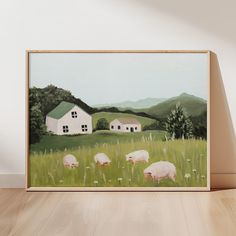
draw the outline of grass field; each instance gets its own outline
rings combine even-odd
[[[146,126],[144,125],[149,125],[157,121],[155,120],[150,118],[138,116],[137,115],[121,113],[120,113],[102,112],[97,112],[99,113],[94,113],[92,116],[93,126],[93,130],[96,126],[97,122],[100,118],[105,118],[109,123],[113,120],[120,117],[125,118],[134,118],[138,120],[141,124],[142,127]]]
[[[30,171],[31,186],[53,186],[61,187],[65,186],[98,187],[152,187],[157,186],[184,187],[188,186],[199,187],[206,186],[207,168],[207,148],[206,141],[202,140],[186,140],[162,141],[163,136],[163,132],[154,131],[152,132],[141,132],[134,135],[130,133],[124,134],[115,134],[108,131],[95,133],[89,136],[64,137],[52,136],[45,137],[38,145],[33,145],[31,149],[30,161],[31,173]],[[161,160],[167,160],[171,162],[176,166],[177,172],[176,183],[166,179],[160,182],[160,184],[154,181],[145,179],[143,175],[143,170],[152,163]],[[140,149],[148,150],[150,157],[149,164],[140,163],[133,165],[125,161],[125,154]],[[110,166],[101,167],[96,165],[93,159],[94,155],[99,152],[103,152],[107,154],[112,162]],[[75,169],[66,169],[63,165],[63,156],[69,153],[75,155],[79,163],[79,167]],[[61,143],[64,143],[64,149],[51,147],[60,147]],[[47,141],[51,142],[46,145]],[[71,143],[75,144],[70,146]]]
[[[30,145],[30,149],[31,153],[36,152],[48,152],[52,150],[55,152],[56,151],[68,149],[78,149],[78,147],[91,146],[107,143],[111,143],[115,144],[118,142],[128,142],[131,140],[134,142],[141,140],[143,138],[148,138],[151,134],[154,140],[165,140],[165,131],[148,131],[132,133],[125,133],[113,132],[106,130],[108,131],[97,131],[87,135],[65,136],[51,136],[45,135],[39,143],[34,144]]]

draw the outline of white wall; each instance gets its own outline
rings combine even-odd
[[[236,126],[236,40],[236,16],[235,12],[236,4],[234,0],[219,1],[215,0],[180,0],[176,1],[170,0],[88,0],[42,0],[38,1],[30,0],[9,0],[5,1],[0,0],[0,77],[1,81],[0,92],[1,123],[0,128],[0,174],[20,174],[25,172],[24,136],[25,132],[24,128],[25,72],[25,49],[209,49],[215,52],[218,58],[219,65],[217,79],[213,81],[215,90],[222,94],[222,99],[218,100],[224,110],[224,114],[228,113],[226,101],[228,101],[232,122]],[[222,120],[229,122],[227,132],[222,136],[225,131],[225,125],[220,119],[221,113],[215,104],[213,108],[218,117],[215,117],[215,125],[214,132],[215,137],[221,136],[224,141],[231,135],[229,142],[223,142],[231,146],[225,146],[218,140],[219,146],[217,151],[213,151],[212,173],[225,173],[229,174],[236,173],[236,158],[234,150],[228,150],[235,143],[229,116]],[[221,69],[223,84],[219,75]],[[226,92],[227,100],[224,96],[224,87]],[[214,96],[218,96],[216,92],[212,92]],[[217,133],[219,128],[221,134]]]
[[[62,135],[64,135],[62,128],[64,125],[68,125],[69,131],[67,134],[76,134],[81,133],[79,134],[88,133],[92,133],[92,119],[91,115],[90,115],[77,106],[76,106],[73,108],[66,114],[58,120],[57,129],[57,134]],[[72,118],[71,113],[72,111],[76,111],[77,113],[77,118]],[[87,125],[87,132],[83,132],[82,129],[82,125]]]

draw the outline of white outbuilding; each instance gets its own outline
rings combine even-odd
[[[64,135],[83,134],[87,134],[92,133],[92,116],[90,115],[82,109],[75,104],[63,101],[51,111],[48,113],[46,117],[46,121],[47,131],[51,132],[58,135]]]
[[[140,132],[141,130],[141,123],[137,120],[134,118],[118,118],[110,122],[110,129],[111,131],[126,132]]]

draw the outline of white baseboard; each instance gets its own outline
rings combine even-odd
[[[212,173],[211,176],[211,188],[236,188],[236,173]],[[0,174],[0,188],[25,188],[25,175],[23,174]]]
[[[0,188],[25,188],[25,175],[23,174],[0,174]]]

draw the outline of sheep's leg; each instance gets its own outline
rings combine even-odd
[[[134,172],[135,162],[132,166],[131,173],[133,178]]]

